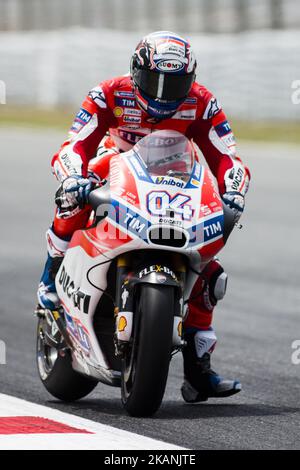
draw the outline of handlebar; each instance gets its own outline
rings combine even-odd
[[[111,203],[111,195],[109,190],[104,188],[104,186],[102,187],[98,187],[92,190],[89,195],[88,198],[88,202],[95,211],[96,211],[99,206],[104,205],[110,205]]]

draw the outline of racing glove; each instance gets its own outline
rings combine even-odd
[[[56,193],[55,197],[55,201],[59,209],[63,212],[66,217],[68,215],[77,208],[82,209],[88,202],[88,198],[89,194],[94,187],[94,183],[88,179],[78,175],[73,175],[63,180]]]
[[[239,220],[243,212],[245,203],[244,198],[244,196],[240,193],[236,191],[228,191],[222,195],[222,199],[227,206],[233,211],[235,219],[236,224]]]
[[[228,169],[225,174],[224,177],[225,192],[222,194],[222,198],[225,204],[234,212],[235,218],[235,222],[238,222],[243,212],[245,203],[245,195],[248,190],[250,178],[250,173],[247,167],[244,166],[241,160],[237,157],[234,158],[232,168]]]

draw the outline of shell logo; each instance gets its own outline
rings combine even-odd
[[[181,320],[178,324],[177,329],[179,338],[180,337],[182,337],[182,323]]]
[[[123,114],[123,109],[120,107],[115,107],[113,111],[116,118],[117,117],[121,117]]]
[[[127,324],[127,319],[123,316],[121,316],[118,321],[118,330],[119,332],[123,332],[126,328]]]

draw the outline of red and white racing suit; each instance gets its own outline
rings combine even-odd
[[[68,140],[64,142],[60,150],[53,158],[52,163],[53,171],[59,182],[72,175],[81,175],[86,178],[92,173],[104,180],[108,174],[110,157],[117,152],[129,150],[137,141],[147,134],[157,130],[167,129],[179,131],[198,145],[218,183],[220,194],[233,190],[245,194],[250,176],[248,170],[237,156],[234,137],[226,117],[216,98],[202,85],[194,83],[188,96],[172,118],[158,121],[147,114],[137,104],[130,76],[125,75],[104,81],[89,92],[71,127]],[[192,291],[188,316],[184,326],[205,330],[211,327],[213,309],[217,300],[222,297],[222,292],[215,295],[216,283],[224,271],[218,261],[213,260],[206,267],[202,277],[198,279]],[[68,218],[63,218],[57,210],[53,225],[53,231],[58,237],[68,240],[74,231],[85,227],[91,210],[87,207],[81,210],[77,208]]]

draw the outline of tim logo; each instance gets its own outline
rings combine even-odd
[[[6,85],[4,81],[0,80],[0,104],[6,104]]]

